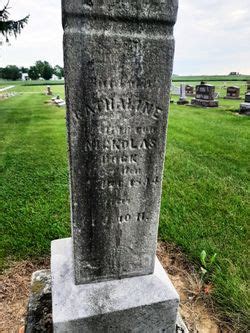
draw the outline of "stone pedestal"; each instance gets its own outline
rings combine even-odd
[[[219,105],[218,101],[216,100],[210,100],[196,99],[192,99],[191,101],[191,105],[195,106],[206,107],[218,107]]]
[[[178,105],[185,105],[189,104],[189,101],[185,99],[179,99],[177,102]]]
[[[160,332],[171,333],[175,332],[179,299],[178,295],[163,268],[157,258],[155,264],[154,273],[149,275],[128,278],[103,282],[75,285],[73,264],[72,245],[72,238],[67,239],[52,241],[52,259],[51,263],[52,285],[53,319],[54,333],[61,332],[69,333],[106,332],[122,333],[129,332],[138,332],[147,333]]]

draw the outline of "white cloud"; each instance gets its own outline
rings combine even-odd
[[[30,18],[29,22],[17,39],[11,38],[11,46],[5,45],[0,48],[0,65],[3,66],[10,64],[16,64],[20,66],[30,66],[37,60],[47,60],[54,65],[63,63],[62,48],[62,42],[61,7],[61,0],[10,0],[10,10],[11,18],[15,19],[19,19],[30,13]],[[4,4],[6,0],[1,0],[0,5]]]
[[[250,10],[250,0],[224,0],[220,1],[216,0],[180,0],[179,13],[177,23],[175,28],[176,46],[174,72],[178,74],[227,74],[231,71],[238,71],[246,74],[250,74],[250,26],[249,22]]]
[[[250,0],[179,0],[179,10],[178,19],[175,30],[176,44],[176,48],[174,72],[178,74],[226,74],[232,71],[238,71],[242,73],[250,74],[250,26],[249,22],[250,12]],[[61,0],[11,0],[11,16],[16,19],[24,16],[29,13],[31,14],[29,23],[17,39],[11,39],[11,46],[4,46],[0,47],[0,66],[4,66],[8,64],[14,64],[28,66],[32,65],[36,60],[47,60],[53,64],[62,64],[63,60],[62,51],[61,3]],[[5,2],[5,0],[0,0],[0,8]]]

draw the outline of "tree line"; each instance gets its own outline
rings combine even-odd
[[[41,78],[45,80],[50,80],[54,74],[60,79],[65,76],[64,75],[64,70],[62,66],[57,65],[53,67],[46,61],[41,61],[39,60],[32,66],[28,68],[22,67],[20,68],[14,65],[9,65],[3,68],[0,68],[0,78],[3,79],[16,81],[14,80],[20,80],[22,77],[22,73],[27,73],[28,75],[28,79],[35,80],[41,79]]]

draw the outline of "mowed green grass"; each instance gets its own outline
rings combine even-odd
[[[180,246],[199,267],[199,257],[202,250],[206,251],[209,256],[218,253],[215,269],[211,277],[213,285],[213,296],[220,308],[222,314],[227,315],[243,332],[247,324],[247,220],[249,212],[247,207],[249,151],[249,118],[236,115],[234,111],[238,110],[240,101],[231,101],[220,99],[221,108],[205,109],[172,104],[169,119],[167,152],[165,165],[159,235],[161,239],[171,241]],[[1,212],[0,216],[1,222],[0,256],[2,266],[8,264],[9,258],[19,259],[49,254],[51,239],[70,236],[70,222],[67,165],[67,157],[65,115],[65,109],[47,104],[49,98],[42,94],[46,87],[36,86],[28,87],[20,85],[12,89],[23,94],[0,102],[0,121]],[[53,86],[51,91],[64,97],[63,86]]]
[[[41,94],[42,90],[40,86],[40,92],[20,95],[0,102],[0,175],[1,179],[0,184],[1,205],[0,222],[1,229],[0,248],[0,258],[3,265],[9,256],[13,256],[18,259],[33,255],[41,255],[49,252],[50,239],[69,235],[69,215],[66,144],[65,110],[45,103],[49,98]],[[63,88],[58,88],[63,94]]]
[[[236,101],[220,100],[221,108],[211,109],[204,109],[187,106],[172,105],[169,119],[167,152],[165,166],[160,224],[160,237],[164,240],[173,241],[183,249],[192,259],[198,263],[200,254],[204,249],[210,257],[217,252],[217,260],[211,279],[214,287],[213,294],[223,313],[231,318],[233,324],[241,328],[241,332],[245,332],[248,312],[247,264],[248,256],[247,242],[249,237],[247,226],[249,219],[249,142],[250,138],[249,117],[239,116],[229,110],[237,110],[240,102]]]

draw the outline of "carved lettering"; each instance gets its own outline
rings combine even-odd
[[[156,147],[156,140],[153,138],[146,138],[142,140],[136,140],[132,138],[125,140],[127,139],[121,139],[117,138],[119,139],[108,139],[101,141],[103,140],[94,139],[86,140],[86,142],[84,142],[83,150],[84,152],[101,151],[124,151],[131,150],[129,151],[138,150],[150,150]]]
[[[101,157],[101,161],[103,165],[110,164],[127,164],[125,165],[133,164],[137,164],[138,161],[137,160],[138,157],[137,154],[125,155],[120,155],[122,156],[106,154]]]
[[[151,118],[155,120],[158,120],[163,112],[163,109],[148,101],[138,100],[125,97],[127,98],[103,98],[96,101],[91,105],[85,105],[84,110],[85,108],[84,114],[79,114],[76,116],[80,119],[85,119],[86,116],[85,113],[89,116],[92,115],[107,115],[111,116],[112,114],[121,113],[125,120],[129,116],[143,115]]]

